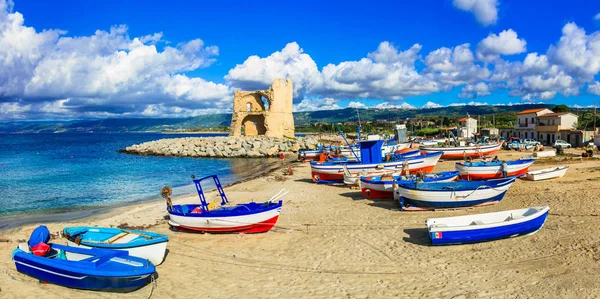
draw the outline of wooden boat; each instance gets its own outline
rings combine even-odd
[[[137,230],[114,228],[90,227],[68,227],[63,229],[63,234],[67,240],[67,245],[76,247],[109,249],[120,250],[125,250],[129,252],[129,255],[146,259],[156,265],[161,264],[165,256],[168,240],[168,236],[156,233]]]
[[[502,144],[498,143],[491,143],[493,144],[477,145],[473,146],[457,147],[446,147],[424,146],[420,147],[421,151],[425,153],[434,153],[443,152],[441,159],[464,159],[465,155],[472,158],[477,158],[481,156],[490,156],[496,154],[501,148]]]
[[[533,181],[545,180],[547,179],[558,178],[562,178],[566,173],[569,167],[570,166],[560,166],[558,167],[548,168],[535,171],[531,171],[527,172],[526,177],[526,179]]]
[[[364,176],[360,178],[361,192],[365,198],[374,199],[393,199],[394,184],[402,182],[413,182],[416,180],[421,180],[424,182],[450,182],[456,180],[459,175],[459,171],[452,171],[448,172],[442,172],[429,174],[425,174],[423,179],[413,175],[408,176],[390,175],[368,176]]]
[[[41,241],[36,247],[42,244],[46,245],[47,251],[40,256],[38,251],[32,252],[29,243],[22,243],[13,251],[12,258],[15,263],[17,271],[33,277],[41,281],[78,289],[124,292],[136,290],[146,284],[155,272],[155,266],[147,260],[129,255],[127,251],[102,249],[94,248],[90,249],[78,247],[73,247],[56,244],[47,244]],[[49,240],[49,231],[44,227],[46,232]]]
[[[361,176],[369,176],[392,175],[400,175],[401,170],[395,169],[378,169],[369,171],[365,170],[359,171],[350,171],[347,166],[344,165],[343,180],[344,184],[351,186],[355,186],[359,184]],[[396,153],[394,156],[395,159],[402,158],[408,158],[417,157],[421,155],[420,150],[416,149],[406,149],[400,153]]]
[[[546,157],[552,157],[556,156],[556,151],[552,150],[547,150],[549,151],[541,151],[535,152],[533,153],[533,157],[537,158]]]
[[[533,234],[542,228],[549,213],[549,206],[541,206],[514,210],[510,210],[490,213],[451,217],[427,219],[426,224],[432,244],[433,245],[444,245],[473,243],[482,242]]]
[[[435,154],[429,154],[388,162],[361,163],[357,162],[338,163],[334,162],[322,162],[324,163],[311,162],[311,171],[313,181],[317,183],[334,183],[343,182],[344,178],[344,166],[346,166],[351,173],[359,173],[363,171],[367,173],[383,169],[400,171],[401,174],[405,174],[409,173],[413,174],[421,172],[430,173],[432,172],[442,153],[437,153]]]
[[[519,160],[500,162],[457,162],[455,166],[461,175],[461,178],[471,180],[480,180],[506,177],[513,176],[518,176],[526,174],[530,166],[534,163],[535,159],[519,159]],[[507,166],[503,166],[504,163]]]
[[[394,191],[394,198],[398,200],[403,210],[415,210],[441,208],[457,208],[475,206],[481,205],[494,204],[502,200],[507,191],[514,182],[517,177],[507,177],[509,178],[495,179],[484,181],[464,181],[446,182],[442,183],[438,182],[402,182],[397,183],[398,189]]]
[[[225,206],[229,202],[223,190],[221,183],[216,175],[212,175],[198,179],[193,178],[200,200],[200,204],[170,205],[170,199],[167,195],[167,210],[170,216],[169,225],[174,229],[189,231],[216,233],[260,233],[268,231],[274,226],[278,219],[282,205],[282,201],[275,202],[282,197],[288,192],[284,189],[267,201],[262,203],[258,203],[252,202],[244,204],[239,204],[231,206]],[[201,181],[212,178],[216,186],[221,199],[221,207],[217,206],[213,207],[214,203],[208,204],[201,185]]]

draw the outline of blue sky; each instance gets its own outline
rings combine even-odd
[[[0,2],[0,119],[79,118],[93,117],[182,116],[229,111],[234,89],[266,88],[275,77],[292,77],[295,85],[295,107],[296,111],[361,107],[433,107],[455,104],[504,104],[530,102],[564,103],[581,106],[591,105],[600,92],[600,32],[600,1],[557,1],[446,0],[357,2],[349,1],[247,1],[61,1],[57,3],[22,0]]]

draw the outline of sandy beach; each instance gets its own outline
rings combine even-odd
[[[426,212],[401,212],[397,202],[389,200],[364,200],[359,191],[339,186],[316,185],[311,182],[309,164],[294,163],[294,175],[286,176],[280,171],[226,188],[226,192],[231,202],[264,201],[284,187],[289,190],[277,226],[268,233],[249,235],[218,235],[171,232],[164,218],[166,214],[163,202],[153,202],[118,208],[103,214],[66,223],[51,223],[47,225],[54,234],[66,226],[81,225],[114,226],[126,224],[169,235],[169,252],[164,263],[157,267],[158,280],[133,293],[121,294],[81,291],[39,282],[16,271],[10,254],[20,240],[26,240],[36,224],[0,231],[0,298],[148,298],[234,298],[388,298],[392,297],[491,298],[565,298],[570,297],[591,298],[600,295],[600,239],[597,232],[600,225],[600,160],[569,159],[563,162],[552,159],[534,162],[532,170],[567,164],[571,167],[563,179],[537,182],[518,180],[499,205],[462,210]],[[430,247],[424,222],[428,218],[489,212],[549,204],[550,214],[544,227],[535,235],[470,245]],[[443,161],[436,166],[436,171],[454,170],[454,161]],[[514,159],[531,154],[503,151],[500,156],[504,159]],[[175,203],[198,202],[196,194],[175,199]],[[209,198],[215,200],[218,194],[211,192]],[[58,238],[54,242],[66,244],[66,240]]]

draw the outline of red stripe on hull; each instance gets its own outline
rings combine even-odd
[[[475,174],[461,175],[462,180],[463,179],[474,180],[483,180],[488,179],[503,178],[503,174],[500,172],[501,173],[481,174]],[[507,176],[516,176],[523,175],[527,173],[529,167],[526,168],[518,171],[513,172],[509,172],[508,171]]]
[[[213,228],[215,227],[207,228],[199,227],[179,226],[173,228],[184,231],[198,232],[217,233],[261,233],[269,231],[276,223],[278,219],[278,215],[272,218],[265,221],[253,224],[241,226],[220,228]]]
[[[480,153],[483,156],[488,156],[497,154],[500,150],[492,150],[490,151],[482,151],[481,153],[477,152],[471,153],[467,153],[467,156],[472,158],[476,158],[480,157]],[[447,153],[449,154],[444,153],[441,157],[441,159],[445,159],[449,160],[456,159],[464,159],[464,153]]]
[[[328,173],[323,173],[312,171],[311,174],[312,179],[314,182],[321,181],[342,181],[344,177],[343,171],[338,174],[339,173],[334,174]],[[421,172],[428,173],[432,173],[434,169],[435,165],[430,165],[432,166],[428,166],[419,168],[410,169],[409,172],[411,174],[416,174]],[[401,175],[405,175],[404,171]]]
[[[368,199],[393,199],[393,192],[391,191],[387,191],[375,190],[367,188],[362,188],[361,193],[362,191],[363,196]]]

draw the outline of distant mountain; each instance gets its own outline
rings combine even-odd
[[[47,132],[51,133],[66,132],[139,132],[150,131],[159,132],[188,130],[194,128],[205,128],[226,127],[230,125],[231,114],[211,114],[185,118],[116,118],[96,120],[50,121],[20,121],[0,122],[0,132],[19,133],[40,133]],[[404,110],[406,109],[359,109],[360,121],[393,120],[402,120],[408,118],[443,116],[454,117],[469,114],[473,116],[495,114],[512,114],[526,109],[543,108],[551,108],[555,105],[539,104],[526,104],[522,105],[502,106],[456,106],[437,108]],[[323,123],[357,121],[358,117],[356,109],[352,108],[347,109],[304,112],[293,113],[296,126],[303,126],[318,122]]]

